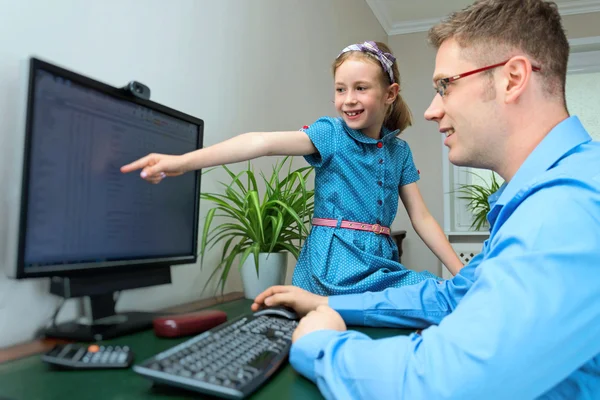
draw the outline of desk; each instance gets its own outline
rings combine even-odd
[[[170,387],[153,387],[152,382],[130,370],[107,370],[85,371],[56,370],[41,361],[38,354],[28,357],[0,364],[0,397],[12,400],[61,400],[73,398],[84,400],[100,399],[105,400],[176,399],[208,398],[197,393]],[[252,399],[318,399],[322,398],[317,387],[308,380],[297,374],[288,363],[250,397]],[[186,338],[172,339],[157,338],[150,330],[106,341],[102,344],[120,345],[129,345],[135,356],[134,362],[140,362],[187,339]],[[209,307],[225,311],[230,319],[250,311],[251,300],[240,299]],[[357,329],[373,338],[380,338],[395,335],[407,335],[412,331],[396,329],[367,328],[361,327]]]

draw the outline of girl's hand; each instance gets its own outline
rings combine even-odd
[[[185,156],[177,156],[152,153],[133,162],[124,166],[120,169],[122,173],[128,173],[140,169],[142,169],[140,176],[151,183],[158,184],[167,176],[177,176],[187,172],[185,165]]]

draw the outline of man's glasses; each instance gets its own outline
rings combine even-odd
[[[496,68],[504,65],[510,61],[510,59],[503,62],[474,70],[446,78],[438,79],[435,83],[434,90],[442,97],[444,97],[449,84],[452,82],[470,75]],[[532,70],[535,72],[541,71],[541,68],[536,66],[532,66]]]

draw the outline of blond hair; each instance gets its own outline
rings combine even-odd
[[[569,44],[562,25],[561,19],[556,3],[542,0],[479,0],[461,11],[451,14],[448,18],[431,28],[429,32],[429,41],[437,50],[445,40],[454,39],[462,49],[466,58],[482,64],[487,64],[504,61],[498,58],[508,58],[515,55],[515,51],[522,52],[531,58],[532,64],[541,67],[540,75],[544,77],[543,87],[546,93],[555,96],[562,96],[564,102],[567,67],[569,52]]]
[[[408,127],[412,125],[412,114],[408,106],[402,97],[399,92],[396,98],[387,110],[385,119],[383,125],[388,129],[392,131],[397,130],[401,133]],[[380,69],[381,84],[385,87],[397,82],[400,86],[400,76],[398,66],[396,61],[394,61],[391,68],[394,76],[394,82],[391,82],[389,76],[375,55],[367,52],[357,51],[345,52],[339,55],[334,62],[332,67],[334,76],[337,69],[341,65],[347,60],[351,58],[362,60],[378,65]],[[375,42],[377,46],[382,52],[393,54],[386,44],[381,42]]]

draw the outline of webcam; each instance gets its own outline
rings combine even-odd
[[[130,81],[127,85],[121,88],[132,95],[141,99],[149,100],[151,92],[149,87],[139,82],[135,81]]]

